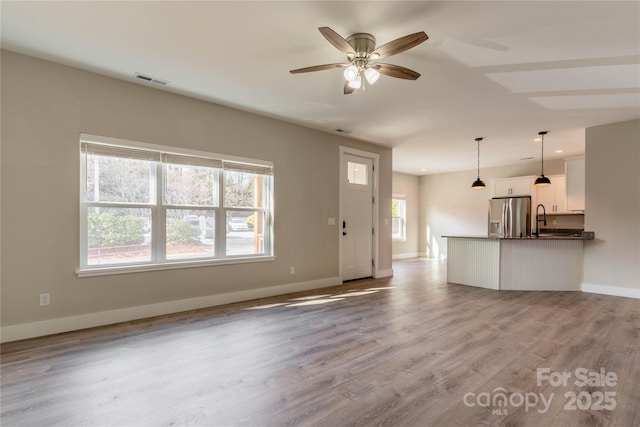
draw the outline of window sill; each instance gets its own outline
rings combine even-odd
[[[209,266],[250,263],[274,261],[276,256],[260,256],[258,257],[228,258],[223,259],[209,260],[186,261],[178,262],[170,262],[159,264],[135,265],[79,268],[75,271],[78,278],[87,277],[133,273],[157,271],[177,269],[203,267]]]
[[[405,239],[398,238],[394,238],[393,237],[392,242],[405,242],[407,241],[405,237]]]

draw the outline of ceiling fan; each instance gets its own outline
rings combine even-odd
[[[427,34],[422,31],[399,38],[376,48],[376,41],[373,35],[366,33],[356,33],[345,39],[329,27],[319,27],[319,31],[329,42],[347,56],[347,63],[336,63],[320,65],[290,70],[292,74],[312,72],[336,68],[345,68],[344,73],[345,79],[344,94],[349,94],[360,88],[364,89],[365,81],[372,85],[382,74],[392,77],[410,80],[415,80],[420,77],[419,72],[397,65],[376,62],[377,60],[403,52],[416,46],[428,39]]]

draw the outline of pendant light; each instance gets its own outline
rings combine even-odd
[[[549,178],[544,175],[544,136],[549,132],[545,131],[542,131],[538,133],[541,137],[541,145],[542,149],[541,162],[541,173],[539,177],[535,180],[534,185],[537,186],[547,186],[551,184],[551,182]]]
[[[478,170],[477,178],[473,183],[471,187],[473,188],[471,189],[482,189],[486,188],[486,186],[484,182],[480,179],[479,171],[480,161],[479,157],[480,155],[480,141],[484,140],[482,139],[484,138],[476,138],[475,140],[477,143],[477,163],[478,167],[477,172]]]

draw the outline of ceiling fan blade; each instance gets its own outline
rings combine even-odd
[[[345,81],[344,86],[344,94],[350,94],[354,92],[356,90],[350,86],[348,81]]]
[[[332,63],[334,64],[326,64],[307,67],[291,70],[290,71],[292,74],[312,72],[325,70],[334,68],[338,68],[347,66],[349,64],[336,63]]]
[[[372,52],[370,56],[373,59],[383,58],[403,52],[416,46],[428,39],[428,35],[423,31],[419,32],[402,37],[385,44],[379,47]]]
[[[355,52],[353,47],[341,36],[329,27],[319,27],[318,29],[325,38],[335,47],[343,53],[348,56],[355,56]]]
[[[415,80],[420,77],[420,73],[410,69],[401,66],[390,64],[381,64],[376,64],[371,66],[382,74],[392,77],[410,80]]]

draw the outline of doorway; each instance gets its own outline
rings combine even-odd
[[[375,194],[376,184],[376,178],[375,163],[377,163],[377,155],[341,147],[340,176],[340,217],[339,228],[340,250],[340,278],[345,281],[375,276],[376,240],[375,212],[376,202]]]

